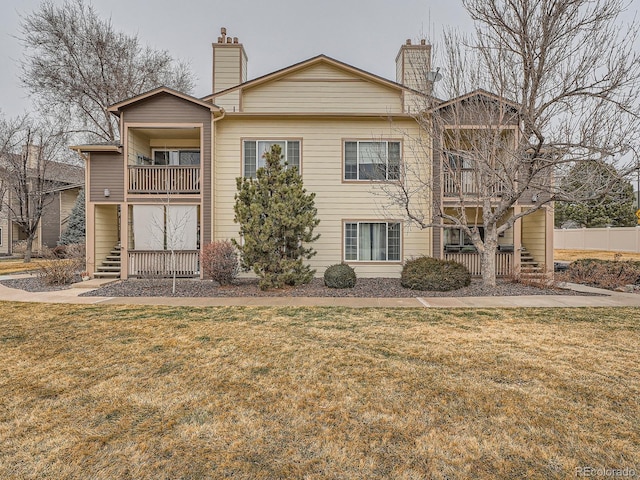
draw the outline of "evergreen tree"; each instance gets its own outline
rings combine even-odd
[[[85,194],[84,189],[81,189],[71,212],[66,230],[63,233],[58,244],[61,245],[66,245],[85,242]]]
[[[251,269],[260,277],[260,289],[280,288],[286,285],[297,285],[310,282],[315,271],[303,263],[303,259],[310,259],[317,252],[307,245],[320,237],[312,232],[319,223],[314,202],[315,194],[306,192],[297,168],[288,168],[282,161],[282,154],[280,145],[272,145],[271,150],[264,154],[265,166],[257,170],[257,179],[237,178],[237,189],[234,221],[240,225],[241,243],[233,240],[241,254],[242,268]]]
[[[592,199],[576,202],[555,202],[555,226],[559,228],[568,222],[573,222],[582,227],[593,228],[610,226],[617,227],[634,226],[638,224],[635,214],[633,186],[625,179],[621,178],[614,166],[601,162],[592,162],[590,163],[579,163],[574,166],[562,183],[563,189],[579,197]],[[598,194],[594,192],[604,192],[604,194]]]

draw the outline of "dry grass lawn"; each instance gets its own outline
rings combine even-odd
[[[30,263],[26,263],[21,259],[18,260],[14,259],[8,260],[0,260],[0,275],[23,272],[25,271],[36,270],[38,267],[38,263],[42,261],[41,259],[32,259]]]
[[[594,258],[604,260],[612,260],[616,259],[616,255],[620,254],[619,260],[633,260],[637,261],[640,260],[640,253],[607,251],[595,250],[570,250],[556,249],[554,252],[554,260],[559,261],[573,261],[585,258]]]
[[[640,473],[640,311],[636,309],[528,309],[474,310],[295,308],[193,308],[55,305],[0,303],[0,479],[273,479],[574,478],[577,467],[632,469]]]

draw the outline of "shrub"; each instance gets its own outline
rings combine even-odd
[[[38,263],[38,276],[46,283],[50,285],[62,285],[72,283],[76,278],[77,273],[84,268],[84,245],[73,244],[67,245],[63,253],[60,250],[43,248],[42,253],[44,261]],[[64,258],[59,258],[62,253]]]
[[[237,276],[239,269],[239,265],[237,252],[231,241],[227,240],[222,240],[207,244],[202,248],[201,257],[202,267],[206,276],[211,278],[216,281],[221,285],[228,285],[232,283]]]
[[[631,284],[638,284],[640,281],[640,262],[635,261],[603,260],[587,258],[574,261],[569,266],[566,272],[566,276],[567,280],[572,282],[591,285],[602,288],[613,289]]]
[[[324,274],[324,282],[327,287],[332,288],[352,288],[355,286],[357,277],[353,268],[347,264],[341,263],[340,264],[330,265],[326,270]]]
[[[429,257],[419,257],[406,261],[401,274],[401,285],[406,288],[417,290],[425,290],[446,291],[458,289],[469,285],[471,281],[471,276],[469,270],[458,262],[437,259]]]

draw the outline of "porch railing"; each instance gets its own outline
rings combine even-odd
[[[453,171],[445,171],[443,177],[443,192],[446,197],[463,196],[477,196],[480,192],[479,190],[480,184],[477,178],[478,174],[476,170],[472,168],[466,168]],[[490,195],[500,194],[504,189],[503,184],[493,186]]]
[[[129,177],[128,189],[129,193],[153,193],[186,194],[196,194],[200,192],[200,166],[153,166],[131,165],[128,167]]]
[[[163,278],[168,278],[173,276],[175,270],[176,277],[194,277],[199,276],[200,269],[199,262],[199,250],[185,250],[175,251],[172,259],[172,251],[147,251],[135,250],[128,252],[128,274],[130,277]]]
[[[461,264],[468,268],[472,276],[481,276],[481,266],[480,255],[477,253],[445,252],[444,256],[445,260],[452,260]],[[496,275],[500,277],[510,276],[513,271],[513,253],[498,252],[496,255]]]

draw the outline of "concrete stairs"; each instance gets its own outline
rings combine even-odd
[[[121,266],[121,248],[120,244],[116,244],[109,254],[98,268],[94,274],[94,278],[109,279],[115,279],[120,278]]]
[[[539,280],[541,281],[546,279],[544,269],[534,258],[531,253],[527,251],[525,247],[522,247],[520,253],[520,259],[521,263],[520,272],[520,278],[528,280]]]

